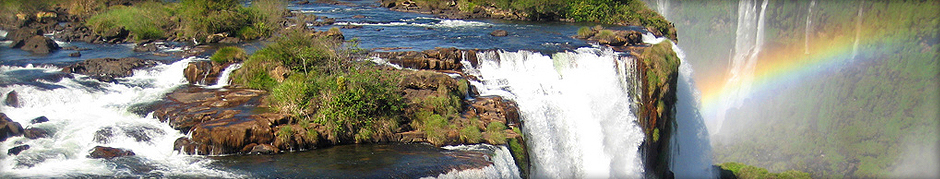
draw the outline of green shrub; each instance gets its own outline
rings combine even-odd
[[[424,121],[421,128],[425,133],[428,141],[433,144],[442,144],[447,142],[447,133],[450,129],[450,123],[447,118],[437,114],[431,114],[425,119],[421,121]]]
[[[242,67],[234,71],[232,77],[233,84],[239,85],[255,89],[264,89],[266,90],[272,88],[277,85],[277,81],[270,77],[268,71],[279,65],[275,62],[269,61],[269,59],[264,57],[260,54],[256,53],[243,63]]]
[[[228,63],[239,62],[247,58],[248,56],[244,49],[238,47],[232,46],[227,46],[219,49],[210,57],[210,60],[217,63]]]
[[[179,7],[180,14],[184,36],[190,38],[195,38],[198,40],[204,40],[208,35],[218,33],[227,32],[231,34],[250,24],[250,11],[240,5],[238,0],[181,0]]]
[[[339,141],[344,138],[354,137],[358,140],[371,138],[373,134],[385,135],[393,133],[404,107],[404,102],[400,90],[397,86],[398,76],[392,75],[385,71],[373,70],[364,68],[359,71],[352,71],[343,76],[338,77],[346,80],[336,80],[332,82],[338,87],[329,91],[324,94],[318,115],[317,122],[327,127],[331,132],[333,141]],[[336,83],[344,83],[341,87]]]
[[[601,39],[612,39],[616,38],[616,33],[615,33],[611,30],[601,30],[597,33],[596,38]]]
[[[481,129],[477,127],[477,123],[479,123],[479,119],[475,118],[470,118],[466,124],[464,124],[464,127],[459,131],[460,135],[460,139],[462,142],[469,143],[479,143],[482,138],[482,134],[480,130]]]
[[[487,123],[486,131],[487,135],[486,138],[487,142],[491,143],[492,144],[503,144],[506,142],[505,131],[504,131],[506,126],[504,123],[496,121],[495,121],[488,124]]]
[[[298,117],[303,115],[312,94],[311,89],[307,81],[307,76],[300,74],[290,75],[284,82],[279,84],[271,90],[270,96],[275,106],[277,106],[279,111],[288,113]]]
[[[588,38],[592,37],[596,33],[595,31],[588,27],[581,27],[577,32],[577,36],[580,38]]]
[[[94,32],[101,34],[114,30],[116,28],[122,28],[128,30],[135,40],[155,39],[164,38],[166,29],[169,25],[169,19],[172,13],[172,9],[166,5],[154,2],[140,4],[135,6],[119,6],[113,7],[103,13],[95,15],[88,19],[86,23]]]
[[[788,179],[792,178],[807,179],[811,177],[808,173],[792,170],[786,171],[782,173],[771,173],[766,169],[735,162],[729,162],[727,163],[723,163],[719,165],[722,169],[731,171],[737,178],[744,179],[760,179],[771,178]]]
[[[280,128],[275,134],[275,135],[279,140],[284,141],[289,141],[294,133],[294,132],[291,126],[287,125],[281,127]]]

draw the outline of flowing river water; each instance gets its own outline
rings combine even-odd
[[[0,111],[27,127],[50,130],[50,137],[37,139],[14,137],[0,143],[0,150],[22,145],[31,145],[19,155],[0,155],[0,177],[182,177],[186,178],[221,177],[272,177],[329,178],[388,176],[410,178],[421,177],[462,178],[519,178],[520,174],[505,146],[478,145],[437,148],[420,144],[380,144],[343,146],[274,155],[224,156],[191,156],[172,151],[174,140],[185,135],[141,111],[140,106],[159,100],[170,91],[188,85],[181,72],[190,61],[207,60],[203,57],[170,58],[132,52],[133,45],[101,45],[59,42],[63,46],[89,48],[80,59],[67,57],[69,50],[62,50],[46,56],[37,56],[0,46],[0,93],[18,92],[22,107],[0,106]],[[344,5],[319,4],[291,5],[288,9],[337,19],[336,26],[355,25],[363,28],[342,29],[347,39],[357,39],[359,49],[402,47],[406,50],[421,50],[443,47],[493,49],[479,52],[480,64],[474,68],[467,61],[465,72],[481,79],[472,83],[482,95],[498,95],[518,102],[532,165],[532,176],[538,178],[642,178],[644,170],[638,148],[644,137],[636,122],[636,88],[633,61],[628,55],[572,38],[578,28],[590,24],[520,22],[495,20],[449,20],[421,14],[397,12],[378,7],[374,1],[352,1]],[[60,67],[86,59],[101,57],[134,57],[158,59],[166,64],[135,71],[135,76],[118,79],[116,83],[102,83],[83,75],[70,75],[60,72]],[[85,158],[90,149],[98,145],[129,149],[138,155],[114,160]],[[481,169],[447,170],[463,164],[453,156],[480,153],[493,165]],[[106,140],[97,140],[95,133],[108,128],[114,135]],[[494,30],[507,30],[510,36],[497,38],[488,34]],[[233,68],[224,72],[217,85],[204,88],[220,88]],[[46,116],[50,122],[30,124],[30,119]],[[645,35],[644,40],[653,43],[670,43]],[[160,49],[166,53],[184,49],[172,47]],[[636,27],[611,27],[616,28],[642,30]]]

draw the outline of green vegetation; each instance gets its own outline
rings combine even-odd
[[[478,118],[471,118],[469,123],[463,127],[460,131],[460,138],[461,142],[466,143],[479,143],[482,139],[482,134],[477,124],[480,123]]]
[[[242,60],[247,59],[248,56],[244,49],[238,47],[232,46],[228,46],[218,49],[210,58],[210,60],[217,63],[230,63],[239,62]]]
[[[495,144],[502,144],[506,143],[506,138],[505,133],[506,125],[503,123],[498,121],[494,121],[487,124],[486,129],[486,134],[485,139],[488,143]]]
[[[642,1],[636,0],[516,0],[486,0],[470,2],[465,0],[456,1],[458,9],[465,12],[471,12],[480,6],[493,7],[499,9],[513,11],[525,15],[527,19],[543,21],[560,20],[580,22],[591,22],[608,24],[644,26],[660,32],[665,36],[675,39],[676,35],[676,31],[672,24],[663,17],[654,11],[648,8]],[[453,1],[430,0],[418,0],[417,3],[422,4],[432,9],[444,9]]]
[[[182,39],[196,39],[200,41],[205,41],[209,35],[221,33],[248,40],[269,36],[276,28],[276,24],[281,21],[286,5],[286,1],[280,0],[254,0],[251,7],[244,7],[239,0],[182,0],[177,3],[171,3],[156,1],[146,1],[129,6],[121,6],[103,7],[105,2],[91,1],[84,3],[70,3],[80,9],[81,13],[93,14],[86,23],[91,29],[100,34],[112,34],[122,28],[128,30],[135,40],[158,39],[170,37],[176,37]],[[101,11],[95,14],[94,11]]]
[[[766,169],[747,165],[741,163],[733,162],[725,163],[718,165],[724,170],[728,170],[732,172],[737,178],[742,179],[767,179],[771,178],[776,179],[808,179],[812,177],[807,173],[794,170],[791,170],[779,173],[769,173]]]
[[[658,89],[664,87],[670,78],[677,77],[672,75],[678,75],[678,67],[680,63],[680,60],[676,54],[672,49],[672,45],[669,43],[661,43],[653,45],[640,54],[640,58],[643,59],[643,63],[651,70],[647,70],[645,76],[649,85],[647,85],[648,90],[651,94]],[[603,29],[600,34],[603,34]],[[656,99],[663,99],[660,97]]]

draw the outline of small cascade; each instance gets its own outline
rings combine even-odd
[[[498,95],[516,101],[519,105],[532,165],[531,176],[535,178],[637,178],[642,177],[644,169],[637,149],[645,137],[636,122],[634,114],[636,99],[631,92],[635,90],[632,83],[633,59],[619,55],[610,49],[580,48],[573,52],[562,52],[548,55],[527,51],[510,52],[504,51],[488,51],[478,53],[479,62],[478,69],[467,68],[465,72],[479,77],[480,82],[472,82],[479,90],[481,95]]]
[[[852,59],[855,59],[858,53],[859,42],[861,30],[862,20],[862,16],[863,10],[861,6],[860,6],[858,10],[856,21],[856,30],[855,39],[853,44]]]
[[[20,145],[29,145],[30,148],[16,155],[1,155],[0,163],[0,178],[45,178],[104,177],[239,177],[234,174],[209,168],[210,161],[198,156],[181,155],[172,150],[174,141],[184,134],[153,118],[150,114],[142,115],[135,113],[148,103],[162,99],[164,94],[187,82],[182,76],[183,70],[187,64],[196,58],[187,58],[177,62],[134,71],[134,76],[118,79],[119,83],[102,83],[83,75],[75,74],[73,78],[61,78],[56,80],[26,79],[32,83],[16,83],[18,77],[5,74],[10,73],[14,74],[31,71],[35,76],[54,75],[61,69],[51,66],[32,67],[16,67],[2,66],[0,81],[4,83],[0,92],[5,93],[15,90],[19,95],[20,107],[16,108],[0,104],[0,110],[26,128],[36,128],[48,131],[50,136],[44,138],[30,139],[21,136],[10,138],[0,144],[0,149],[5,150]],[[96,146],[102,146],[126,149],[135,152],[135,156],[108,160],[86,158],[90,150]],[[31,125],[30,120],[44,115],[50,121]]]
[[[668,9],[670,5],[670,4],[669,0],[657,0],[656,3],[656,9],[664,18],[668,19]]]
[[[811,1],[810,6],[809,5],[806,19],[805,28],[804,47],[804,52],[805,54],[809,54],[809,49],[810,29],[812,21],[811,19],[814,5],[815,7],[816,1],[815,0]]]
[[[478,151],[486,153],[492,153],[488,159],[494,164],[483,168],[458,171],[454,171],[436,176],[435,178],[444,179],[476,178],[488,178],[511,179],[520,179],[519,169],[515,164],[509,150],[504,146],[495,146],[484,144],[480,144],[476,145],[470,145],[448,146],[443,147],[444,149],[451,150],[474,151]]]
[[[223,70],[219,76],[215,85],[213,85],[206,88],[222,88],[228,85],[229,85],[231,73],[242,66],[242,63],[236,63],[230,65]]]
[[[705,121],[710,133],[715,134],[720,130],[722,124],[725,119],[725,115],[728,109],[737,108],[749,95],[754,76],[753,75],[760,52],[763,46],[765,13],[769,1],[764,0],[759,6],[755,0],[740,0],[738,8],[738,18],[734,51],[734,55],[730,63],[730,67],[727,79],[724,86],[732,89],[724,89],[725,93],[720,98],[721,102],[717,104],[719,106],[705,106],[714,110],[704,111]]]

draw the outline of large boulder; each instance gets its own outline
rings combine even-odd
[[[157,61],[139,59],[139,58],[130,57],[121,59],[107,58],[102,58],[90,59],[68,66],[63,69],[63,72],[70,73],[75,73],[87,75],[104,82],[113,82],[114,78],[127,77],[133,75],[133,70],[136,69],[153,66],[157,64]]]
[[[44,138],[49,136],[49,132],[45,130],[40,128],[36,128],[30,127],[31,128],[27,128],[24,132],[24,137],[31,139]]]
[[[47,54],[60,48],[57,43],[51,39],[47,37],[37,35],[27,39],[21,48],[22,50],[27,51],[38,54]]]
[[[10,91],[10,92],[6,94],[6,97],[2,103],[8,106],[16,108],[21,106],[20,105],[18,98],[18,95],[16,91]]]
[[[135,153],[129,150],[117,148],[105,147],[101,146],[97,146],[92,149],[91,153],[86,157],[90,158],[94,158],[98,159],[100,158],[109,159],[126,156],[132,156],[136,155]]]
[[[391,63],[407,68],[437,70],[452,70],[459,71],[463,69],[463,66],[461,62],[465,58],[473,64],[476,64],[476,54],[477,50],[462,50],[451,47],[449,48],[438,48],[419,52],[415,51],[395,52],[379,52],[373,53],[373,56],[388,60]]]
[[[19,48],[23,46],[29,38],[34,37],[32,36],[42,35],[42,32],[40,30],[32,28],[22,28],[13,31],[7,34],[6,39],[13,41],[10,45],[11,48]]]
[[[174,149],[189,154],[213,155],[239,153],[246,153],[252,150],[253,145],[270,144],[274,142],[274,126],[288,123],[287,115],[270,112],[254,112],[250,110],[260,105],[261,97],[265,92],[260,90],[246,89],[233,89],[217,90],[192,87],[179,89],[167,95],[165,104],[161,104],[154,112],[154,116],[163,122],[167,122],[171,127],[190,134],[191,138],[182,138],[175,141]]]
[[[230,65],[229,63],[223,64],[211,61],[192,61],[188,65],[184,70],[184,76],[190,84],[213,85],[217,83],[218,78],[224,69]]]
[[[0,113],[0,142],[5,141],[7,138],[22,135],[24,130],[22,126],[18,123],[13,121],[7,117],[4,113]]]
[[[519,114],[517,104],[513,101],[502,99],[502,97],[496,96],[484,96],[475,98],[473,101],[470,101],[470,110],[467,111],[467,114],[477,117],[485,123],[488,123],[496,121],[504,123],[510,126],[520,127]]]
[[[508,32],[504,30],[495,30],[490,33],[491,36],[500,37],[504,37],[508,35]]]

